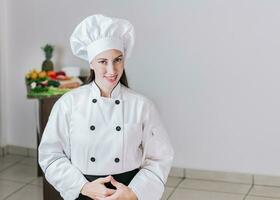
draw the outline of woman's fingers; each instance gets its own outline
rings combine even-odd
[[[106,197],[110,196],[115,193],[116,190],[112,189],[110,189],[106,187],[103,185],[102,186],[103,189],[101,190],[102,192],[98,194],[98,197]]]
[[[125,186],[121,183],[117,181],[112,177],[111,180],[111,184],[117,188],[118,189],[124,188],[122,187]]]
[[[113,176],[108,176],[106,177],[97,179],[99,183],[102,183],[103,184],[111,181],[112,177]]]
[[[116,196],[116,192],[112,193],[114,194],[104,197],[106,196],[102,197],[100,196],[95,199],[97,200],[113,200],[117,198],[115,198]]]
[[[90,182],[90,184],[87,188],[87,191],[86,196],[88,196],[93,199],[100,199],[108,197],[114,194],[116,190],[111,189],[106,187],[105,184],[105,183],[110,182],[112,177],[110,176],[106,177],[97,179],[94,181]]]
[[[112,189],[107,189],[104,191],[104,195],[107,196],[105,197],[110,196],[116,192],[116,190]]]
[[[95,193],[94,198],[95,199],[102,199],[112,195],[115,193],[115,190],[109,189],[105,189],[103,192],[99,193]]]

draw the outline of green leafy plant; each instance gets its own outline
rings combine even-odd
[[[52,61],[51,60],[53,54],[54,48],[55,47],[49,44],[47,44],[43,47],[40,48],[44,51],[46,60],[43,61],[42,66],[42,71],[53,71],[54,67],[54,65]]]

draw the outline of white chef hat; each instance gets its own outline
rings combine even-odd
[[[135,36],[134,28],[129,21],[123,19],[113,18],[99,14],[90,16],[85,19],[76,27],[71,36],[70,39],[71,48],[74,55],[84,60],[86,60],[90,63],[95,57],[95,56],[104,51],[111,49],[115,49],[119,50],[123,53],[125,58],[128,58],[130,54],[134,44]]]

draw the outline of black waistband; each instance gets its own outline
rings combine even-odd
[[[139,172],[139,171],[138,167],[137,169],[119,174],[112,175],[115,180],[122,183],[123,184],[127,186],[131,181],[135,175]],[[102,178],[107,176],[109,175],[84,175],[87,180],[89,181],[93,181],[99,178]],[[91,199],[80,194],[79,198],[75,200],[86,200]],[[117,189],[110,183],[105,183],[105,186],[108,188],[113,189]]]

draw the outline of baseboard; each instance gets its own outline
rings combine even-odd
[[[170,171],[169,175],[174,177],[185,178],[185,169],[184,168],[172,167]]]
[[[0,147],[0,157],[4,157],[7,153],[7,147],[6,146],[4,147]]]
[[[4,155],[4,147],[0,147],[0,157],[3,157]]]
[[[242,173],[234,172],[214,171],[208,170],[188,169],[184,168],[172,167],[172,168],[169,175],[175,177],[190,179],[203,180],[218,181],[234,183],[243,184],[257,185],[266,186],[271,186],[280,187],[280,176],[276,176],[257,174]]]
[[[4,147],[1,147],[0,150],[0,156],[2,156],[2,157],[9,154],[25,156],[30,157],[37,157],[37,149],[31,148],[22,147],[13,145],[8,145]]]
[[[243,184],[252,184],[253,182],[254,176],[253,174],[243,173],[234,172],[214,171],[207,170],[189,169],[185,169],[185,178],[194,179],[208,180],[217,181],[227,182]]]
[[[254,175],[254,184],[257,185],[271,186],[275,186],[280,187],[280,177],[276,176],[259,175],[258,175]]]

